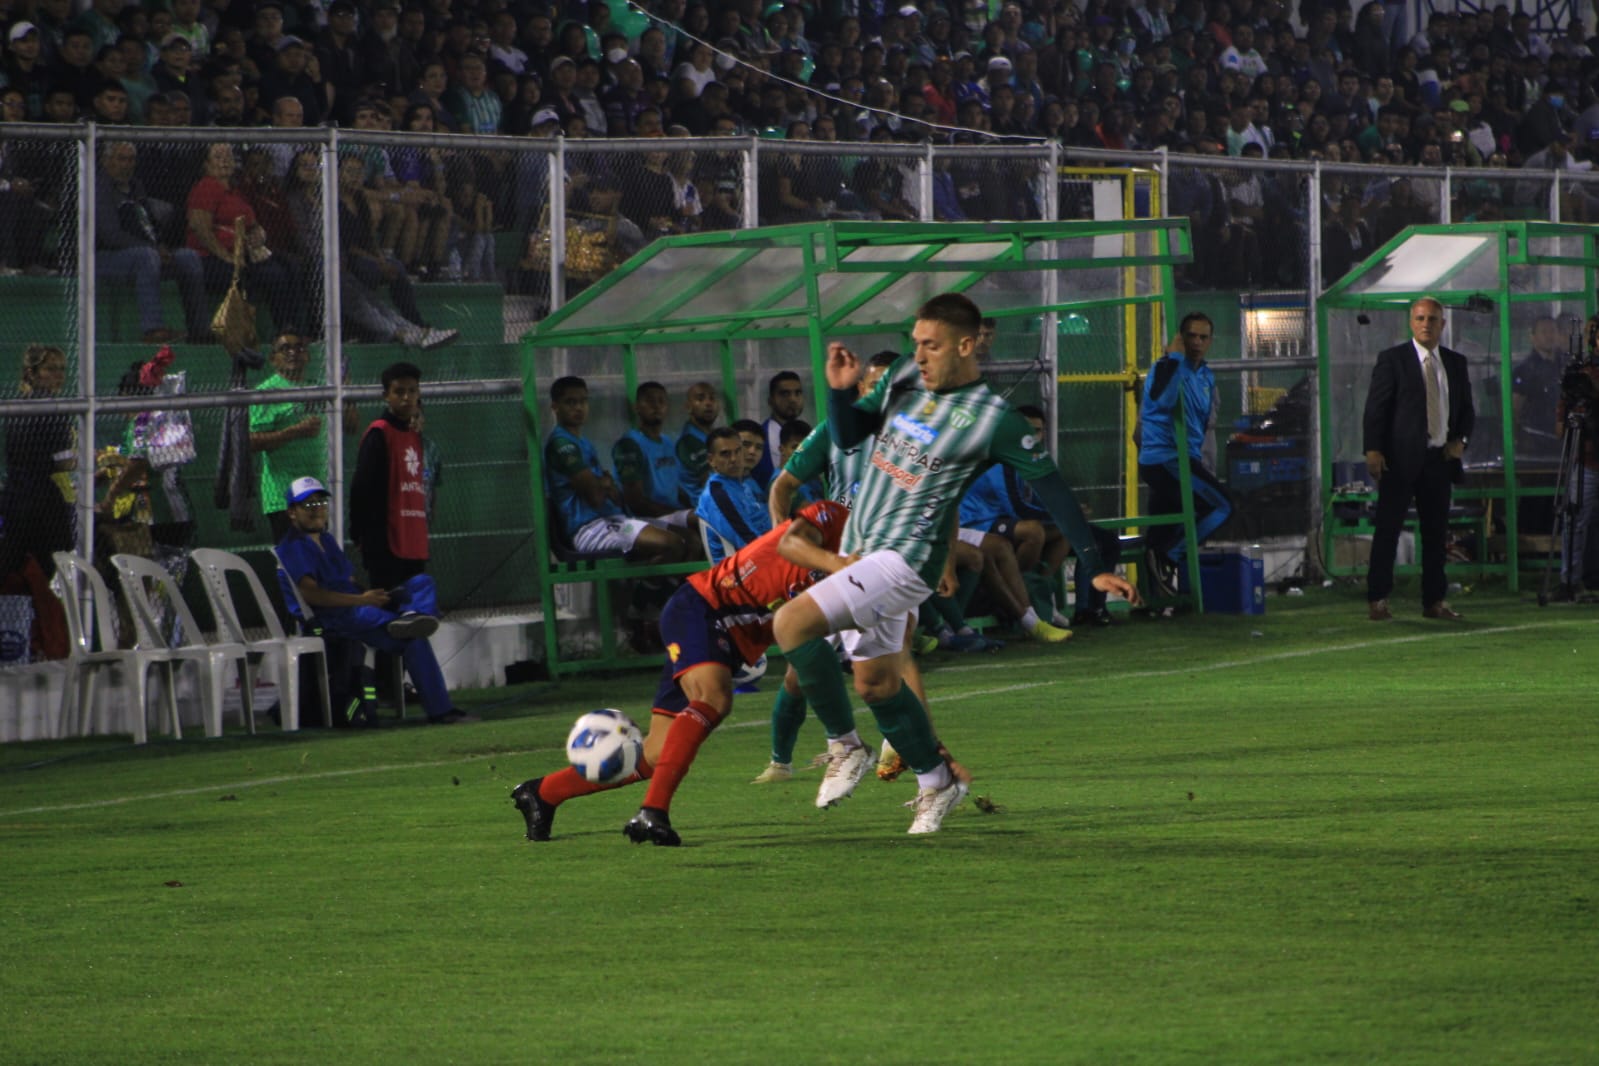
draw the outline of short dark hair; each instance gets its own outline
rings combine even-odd
[[[797,444],[805,439],[812,431],[813,427],[802,419],[796,418],[783,425],[780,430],[779,439],[779,447],[785,447],[791,444]]]
[[[650,380],[639,384],[635,391],[635,401],[641,399],[644,394],[649,391],[659,391],[663,393],[667,391],[664,385],[657,381]]]
[[[708,433],[706,438],[707,448],[716,441],[724,439],[731,439],[740,443],[738,431],[732,426],[715,427]]]
[[[874,354],[869,361],[869,367],[891,367],[901,356],[897,351],[885,349]]]
[[[1196,321],[1202,321],[1211,326],[1213,334],[1215,329],[1214,323],[1208,315],[1201,311],[1194,311],[1185,315],[1179,323],[1178,332],[1180,333],[1184,332],[1190,323]]]
[[[982,316],[978,306],[970,299],[961,293],[944,293],[930,299],[919,308],[916,314],[917,319],[939,322],[952,328],[960,335],[975,336],[981,326]]]
[[[761,424],[751,419],[741,419],[732,423],[730,428],[736,433],[752,432],[760,435],[764,437],[764,430]]]
[[[416,365],[402,361],[390,365],[381,372],[380,381],[383,389],[386,393],[393,381],[409,378],[420,382],[423,372]]]
[[[577,376],[569,375],[557,379],[550,387],[550,397],[552,402],[559,402],[567,392],[577,389],[587,390],[587,382],[582,378]]]
[[[769,379],[768,386],[768,397],[770,398],[780,384],[787,381],[801,382],[801,378],[797,372],[790,370],[784,370],[775,374]]]
[[[997,319],[989,316],[983,316],[980,321],[980,328],[992,328],[997,329]]]
[[[1044,412],[1039,406],[1032,404],[1024,404],[1016,407],[1015,410],[1025,418],[1034,418],[1047,423],[1047,418]]]

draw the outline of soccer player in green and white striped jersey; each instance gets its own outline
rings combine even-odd
[[[839,631],[855,661],[854,682],[886,738],[917,775],[919,788],[911,834],[936,832],[945,814],[964,798],[967,786],[955,777],[940,754],[923,704],[902,681],[915,609],[941,582],[953,583],[946,570],[951,528],[962,495],[980,472],[993,462],[1005,462],[1027,480],[1067,539],[1080,547],[1079,572],[1098,589],[1138,601],[1136,589],[1104,568],[1082,510],[1032,427],[985,383],[974,351],[982,314],[967,296],[947,292],[922,305],[911,333],[916,354],[895,364],[864,397],[856,396],[862,361],[840,342],[828,345],[828,426],[837,445],[847,449],[876,434],[841,549],[858,560],[782,606],[775,616],[774,635],[797,674],[808,701],[832,735],[828,773],[840,795],[847,795],[871,759],[833,694],[839,682],[834,652],[822,637]],[[817,802],[821,806],[829,783],[825,778]]]
[[[859,483],[861,471],[871,452],[871,440],[865,440],[847,451],[834,443],[825,421],[812,430],[772,481],[767,502],[775,527],[790,518],[796,493],[802,484],[821,477],[826,482],[827,498],[851,507]],[[752,784],[767,784],[789,780],[792,775],[793,752],[807,712],[807,701],[800,689],[793,665],[787,667],[771,713],[771,759]],[[884,351],[873,356],[856,386],[857,396],[865,396],[880,377],[900,358],[896,352]],[[848,698],[842,683],[833,688],[834,697]],[[919,673],[907,679],[922,692]],[[844,720],[842,712],[834,717]]]

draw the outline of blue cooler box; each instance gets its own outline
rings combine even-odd
[[[1257,545],[1214,545],[1212,551],[1201,551],[1200,568],[1204,610],[1208,612],[1253,615],[1262,615],[1265,609],[1264,568],[1261,548]],[[1179,589],[1184,592],[1188,590],[1187,567],[1179,567]]]

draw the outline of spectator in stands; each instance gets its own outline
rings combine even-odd
[[[616,480],[621,488],[622,501],[629,514],[676,533],[683,539],[686,557],[697,535],[692,508],[681,487],[676,438],[663,430],[669,403],[666,388],[658,382],[650,381],[637,386],[633,408],[635,425],[613,445],[612,454]]]
[[[672,180],[665,169],[669,153],[662,149],[643,152],[642,164],[635,158],[623,158],[616,160],[618,182],[621,194],[619,211],[635,224],[647,240],[685,231],[685,219],[676,206]]]
[[[584,118],[588,129],[596,131],[596,135],[607,129],[608,122],[606,110],[598,95],[601,81],[601,69],[599,64],[591,59],[584,59],[576,65],[572,97],[577,107],[575,114]]]
[[[65,166],[51,159],[47,149],[55,146],[20,140],[0,139],[0,277],[49,272],[44,264],[44,235],[57,206],[50,201],[57,193],[52,187],[50,168],[65,173]],[[7,90],[0,97],[10,101],[4,113],[4,122],[20,121],[20,92]]]
[[[0,492],[0,518],[4,522],[0,538],[0,577],[22,570],[31,554],[47,578],[55,572],[53,552],[75,550],[76,534],[74,473],[77,465],[76,417],[50,412],[50,400],[64,390],[68,371],[67,355],[59,347],[31,344],[22,353],[19,393],[22,398],[41,401],[41,413],[4,419],[6,481]]]
[[[695,510],[700,522],[716,535],[707,539],[711,563],[719,562],[727,553],[726,544],[737,550],[771,529],[770,518],[762,496],[751,490],[747,481],[746,450],[737,427],[718,427],[709,433],[706,444],[710,474],[696,504]]]
[[[532,116],[543,110],[541,83],[535,75],[525,75],[518,79],[515,95],[506,103],[502,112],[500,132],[512,136],[529,136],[532,130]]]
[[[94,50],[90,33],[74,26],[66,30],[54,58],[48,65],[48,84],[50,89],[70,92],[79,110],[87,107],[101,79],[99,73],[93,68]]]
[[[366,83],[378,82],[386,85],[391,92],[406,94],[416,87],[423,70],[420,42],[425,16],[414,8],[401,16],[396,0],[379,0],[371,8],[367,26],[361,33],[358,43],[359,61]],[[442,93],[447,85],[441,80],[434,95]],[[440,123],[441,130],[453,128]]]
[[[19,21],[11,24],[4,63],[0,67],[0,83],[21,93],[27,120],[37,120],[42,117],[44,95],[49,83],[49,71],[42,55],[42,39],[38,27],[30,21]],[[6,121],[19,121],[23,117],[7,115]]]
[[[252,452],[261,453],[260,500],[275,542],[281,541],[291,528],[286,492],[295,480],[325,474],[330,456],[321,405],[267,401],[252,405],[249,410],[249,447]],[[269,392],[308,386],[305,375],[309,357],[306,339],[294,333],[284,333],[275,338],[269,359],[274,372],[257,386],[258,391]],[[343,433],[352,434],[359,428],[354,402],[345,405],[342,420]]]
[[[360,97],[368,79],[364,58],[357,36],[357,9],[352,0],[335,0],[326,7],[327,25],[316,37],[313,46],[316,60],[326,85],[331,88],[333,99],[332,117],[346,125],[353,120],[353,105]]]
[[[170,32],[160,43],[160,62],[152,71],[152,78],[159,92],[182,95],[188,101],[191,118],[199,115],[204,122],[207,104],[205,84],[192,65],[192,45],[186,36]]]
[[[330,113],[332,89],[321,76],[320,63],[308,43],[299,37],[290,35],[279,38],[275,61],[271,68],[263,69],[260,81],[261,96],[274,100],[284,96],[293,96],[301,102],[305,123],[313,126],[320,125]]]
[[[647,564],[679,562],[686,556],[686,543],[674,533],[625,514],[618,484],[600,463],[593,445],[580,433],[588,414],[588,388],[583,378],[571,376],[559,378],[550,388],[556,424],[545,441],[544,454],[546,489],[551,504],[552,536],[581,553],[622,551],[628,559]]]
[[[904,160],[880,155],[863,157],[856,166],[852,178],[852,186],[865,211],[873,216],[887,220],[917,220],[917,209],[903,197],[904,179]],[[892,132],[885,127],[878,127],[871,132],[870,143],[885,145],[893,143]]]
[[[490,199],[478,191],[475,169],[467,159],[454,158],[446,160],[447,187],[451,208],[452,228],[450,234],[444,279],[474,282],[491,282],[496,280],[497,273],[494,256],[494,209]]]
[[[384,183],[391,191],[399,193],[400,201],[415,220],[415,226],[404,229],[395,243],[396,255],[410,272],[425,280],[438,277],[445,265],[450,237],[454,222],[447,184],[447,153],[443,148],[406,146],[391,151],[392,183]],[[410,105],[404,115],[401,128],[408,132],[430,134],[436,132],[432,110],[424,105]]]
[[[202,4],[200,0],[172,0],[171,5],[172,22],[170,32],[178,33],[190,40],[193,54],[200,56],[211,56],[212,34],[200,17]]]
[[[447,97],[448,79],[445,63],[432,58],[421,66],[414,89],[409,96],[409,102],[427,106],[433,111],[437,129],[446,132],[459,132],[458,122],[449,105]]]
[[[357,640],[383,653],[401,656],[431,724],[455,724],[480,720],[453,707],[441,668],[427,639],[438,629],[435,586],[427,574],[414,574],[388,588],[363,589],[354,579],[354,569],[338,541],[326,532],[330,495],[318,479],[306,477],[295,480],[284,494],[292,527],[276,548],[282,568],[279,578],[293,583],[293,588],[284,588],[286,602],[294,604],[296,592],[315,613],[317,623],[332,636]]]
[[[191,248],[170,248],[160,235],[171,231],[176,206],[149,197],[136,175],[137,149],[129,142],[109,142],[102,151],[100,169],[96,179],[96,276],[102,286],[109,282],[132,288],[137,299],[143,342],[166,343],[177,335],[162,322],[160,283],[163,279],[176,281],[183,309],[188,341],[203,344],[209,336],[209,310],[206,304],[199,255]]]
[[[1566,90],[1564,84],[1552,78],[1544,87],[1536,102],[1527,108],[1516,129],[1516,142],[1523,152],[1530,155],[1544,148],[1557,140],[1568,141],[1575,117],[1566,107]]]
[[[218,298],[228,289],[233,276],[235,249],[242,244],[244,259],[243,282],[254,299],[266,303],[278,332],[297,331],[300,309],[297,303],[303,296],[294,273],[282,257],[274,257],[251,204],[232,187],[237,166],[231,145],[218,143],[208,146],[204,159],[204,174],[191,190],[187,199],[188,247],[199,254],[207,290]]]
[[[246,111],[246,97],[244,92],[239,86],[221,82],[213,82],[211,86],[209,111],[212,126],[237,128],[256,125]]]
[[[582,108],[576,94],[577,66],[575,61],[564,55],[553,59],[549,75],[543,86],[542,98],[546,106],[554,108],[560,116],[563,123],[571,117],[582,114]]]
[[[496,69],[508,71],[514,75],[520,76],[530,72],[528,54],[517,45],[517,17],[507,10],[495,13],[490,24],[488,58],[490,65]]]
[[[503,101],[488,85],[487,65],[482,56],[474,53],[462,58],[460,70],[460,84],[446,93],[444,99],[455,120],[457,129],[462,132],[485,133],[498,133],[503,111]]]
[[[1140,414],[1139,475],[1149,489],[1148,514],[1176,514],[1184,509],[1178,465],[1176,419],[1180,402],[1190,467],[1196,537],[1201,544],[1231,516],[1232,502],[1213,471],[1215,448],[1212,433],[1220,406],[1213,373],[1204,361],[1215,332],[1210,318],[1202,312],[1191,312],[1183,317],[1176,340],[1179,347],[1158,361],[1146,377]],[[1176,577],[1190,547],[1180,525],[1151,526],[1146,553],[1151,575],[1162,594],[1175,593]]]
[[[458,339],[459,330],[434,328],[425,324],[416,300],[414,288],[402,262],[376,244],[372,217],[363,182],[367,163],[358,155],[348,155],[341,159],[339,165],[339,237],[341,261],[345,272],[365,290],[358,324],[376,334],[378,340],[395,340],[427,350],[432,350]],[[386,288],[394,305],[392,312],[373,297],[379,288]]]
[[[1376,246],[1369,228],[1362,215],[1360,197],[1350,192],[1341,198],[1335,218],[1323,229],[1323,284],[1329,284],[1341,278],[1356,264],[1372,252]]]
[[[245,45],[248,57],[254,64],[259,76],[274,67],[279,43],[286,35],[284,28],[284,9],[280,0],[262,0],[254,5],[251,33]],[[236,25],[239,20],[235,18],[228,20]]]

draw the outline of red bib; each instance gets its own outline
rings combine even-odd
[[[399,428],[384,417],[372,422],[370,428],[384,432],[388,456],[387,537],[389,551],[396,559],[427,560],[429,556],[426,496],[423,475],[423,442],[419,433]]]

